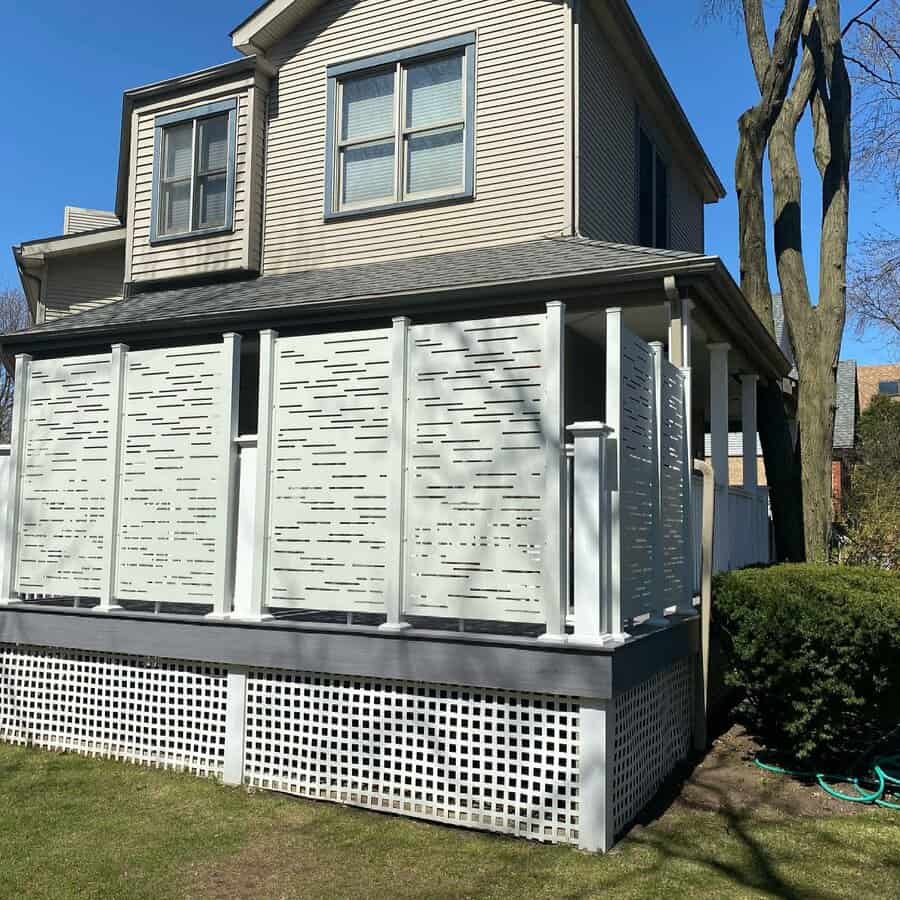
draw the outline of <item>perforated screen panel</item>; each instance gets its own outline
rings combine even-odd
[[[27,392],[16,567],[16,590],[22,593],[42,593],[89,597],[100,596],[104,538],[104,522],[111,492],[110,427],[110,359],[108,355],[31,362],[29,383],[18,388]]]
[[[221,448],[230,437],[230,411],[224,397],[226,356],[222,344],[128,353],[123,411],[116,583],[115,596],[125,599],[166,602],[214,604],[215,598],[214,580],[222,518],[221,481],[229,476]]]
[[[328,610],[383,611],[387,540],[388,440],[391,374],[390,329],[352,333],[281,338],[276,343],[269,527],[268,603],[274,606]]]
[[[411,329],[408,394],[405,610],[411,614],[522,622],[540,621],[544,615],[542,575],[546,523],[544,515],[546,443],[541,427],[546,319],[543,315],[480,321],[416,326]]]
[[[577,844],[579,787],[579,706],[574,700],[515,693],[368,679],[343,679],[326,675],[255,670],[248,677],[245,776],[248,784],[304,796],[544,840]]]
[[[0,645],[0,739],[11,742],[125,760],[161,767],[184,769],[202,775],[220,775],[224,763],[227,674],[222,668],[206,664],[144,659],[128,656]]]
[[[621,546],[621,589],[623,618],[628,620],[655,610],[654,582],[657,474],[656,416],[653,359],[650,347],[627,329],[622,327],[622,348],[621,377],[622,381],[621,470],[619,474]]]

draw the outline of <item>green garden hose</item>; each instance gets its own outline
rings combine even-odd
[[[789,770],[763,762],[757,757],[755,761],[756,766],[767,772],[816,781],[825,793],[836,799],[848,802],[869,804],[888,809],[900,810],[900,803],[890,802],[885,799],[886,795],[900,794],[895,788],[900,788],[900,754],[888,756],[880,756],[875,759],[872,767],[873,775],[861,778],[831,775],[820,773]],[[830,783],[848,784],[853,785],[856,794],[848,794],[833,787]],[[865,789],[863,785],[871,785],[875,788],[870,791]]]

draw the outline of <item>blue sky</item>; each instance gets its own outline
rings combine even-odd
[[[128,88],[233,59],[228,32],[250,12],[257,0],[159,0],[148,6],[102,0],[74,4],[69,0],[48,0],[40,5],[0,0],[8,41],[0,66],[0,82],[5,85],[7,114],[0,142],[0,287],[18,284],[9,246],[20,241],[60,233],[64,204],[110,209],[113,205],[122,92]],[[737,273],[737,220],[732,176],[738,115],[755,100],[755,85],[741,34],[730,24],[698,25],[700,0],[666,3],[655,0],[632,0],[633,9],[729,193],[728,199],[707,209],[707,251],[721,255],[733,273]],[[879,188],[856,184],[852,198],[851,227],[853,238],[878,225],[900,231],[900,211]],[[805,214],[809,226],[808,257],[813,281],[817,264],[817,175],[808,152],[800,151],[804,162]],[[867,363],[888,361],[876,334],[860,342],[849,327],[843,355]]]

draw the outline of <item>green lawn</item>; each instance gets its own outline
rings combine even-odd
[[[726,802],[718,812],[679,801],[654,823],[637,829],[610,855],[598,858],[573,850],[484,835],[338,807],[219,786],[213,782],[116,763],[0,746],[0,896],[7,898],[291,898],[389,897],[394,898],[502,897],[516,898],[637,897],[866,897],[900,897],[900,814],[884,810],[822,818],[799,818],[786,811],[764,814],[754,803]]]

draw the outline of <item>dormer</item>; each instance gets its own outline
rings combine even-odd
[[[236,276],[257,274],[260,268],[263,195],[264,145],[271,70],[262,60],[252,57],[126,92],[123,109],[123,133],[116,212],[126,221],[125,282],[133,290],[161,282],[198,280],[225,274]]]

